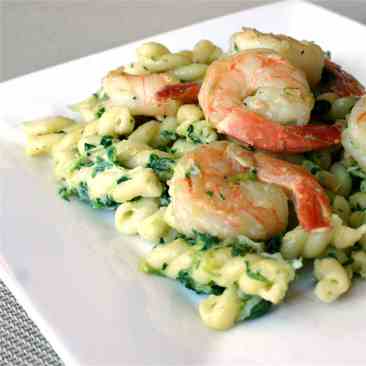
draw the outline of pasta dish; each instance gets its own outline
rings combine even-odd
[[[366,96],[364,87],[339,65],[333,62],[330,54],[313,42],[300,41],[287,36],[262,33],[254,29],[245,28],[231,36],[228,48],[225,52],[208,40],[201,40],[190,50],[172,52],[162,44],[155,42],[143,43],[136,51],[136,60],[108,73],[97,92],[70,108],[79,115],[74,119],[56,116],[25,122],[22,127],[27,137],[26,152],[30,156],[50,155],[60,195],[65,200],[76,198],[96,209],[113,209],[116,230],[125,235],[137,235],[151,243],[151,251],[140,261],[140,270],[148,274],[170,277],[203,297],[198,308],[201,319],[210,328],[224,330],[239,322],[259,318],[284,301],[290,285],[301,273],[305,262],[312,266],[315,280],[315,294],[322,302],[332,302],[348,292],[356,278],[366,278]]]

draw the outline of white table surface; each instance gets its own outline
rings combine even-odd
[[[183,0],[177,1],[159,0],[58,0],[0,0],[0,82],[53,65],[101,51],[148,36],[214,17],[256,6],[274,2],[273,0]],[[4,333],[11,341],[13,349],[0,350],[0,363],[6,365],[61,365],[60,360],[54,357],[51,348],[43,345],[42,340],[37,342],[43,346],[37,350],[34,346],[34,333],[37,339],[41,336],[38,331],[20,308],[15,311],[15,306],[10,305],[15,312],[6,319],[8,328],[12,333]],[[366,0],[317,0],[313,2],[358,21],[366,24]],[[5,324],[1,316],[9,313],[3,300],[8,296],[2,286],[0,293],[0,324]],[[17,363],[1,363],[6,352],[10,359],[17,359]],[[28,323],[29,333],[24,333],[24,327],[18,330],[19,324]],[[14,319],[14,324],[9,325],[9,319]],[[15,347],[14,342],[19,342]],[[11,352],[15,352],[14,358]]]

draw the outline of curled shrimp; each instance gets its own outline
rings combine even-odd
[[[285,59],[272,51],[264,49],[244,51],[227,58],[217,61],[210,65],[198,96],[200,105],[206,117],[220,132],[235,138],[240,141],[260,149],[278,152],[293,152],[297,153],[325,148],[340,142],[340,127],[336,125],[313,125],[303,126],[309,121],[314,102],[312,94],[303,72],[293,66]]]
[[[189,90],[187,86],[184,90],[176,84],[177,80],[168,73],[164,73],[145,75],[131,75],[124,72],[123,68],[110,71],[103,81],[103,86],[104,92],[108,95],[109,99],[108,103],[121,106],[128,107],[131,114],[135,115],[158,116],[164,115],[167,116],[174,116],[181,103],[190,103],[192,99],[191,95],[193,94],[195,99],[197,94],[197,86],[192,86],[193,91]],[[175,92],[175,98],[157,98],[157,92],[170,85],[176,85],[173,88]],[[177,96],[179,92],[179,99]]]
[[[366,95],[363,95],[354,106],[348,119],[348,124],[342,135],[342,143],[346,151],[355,159],[362,169],[366,172]]]
[[[222,141],[202,146],[184,155],[178,163],[173,176],[169,183],[169,192],[171,196],[171,205],[168,210],[172,218],[171,223],[177,230],[188,235],[194,230],[208,233],[223,238],[244,235],[256,240],[266,239],[280,233],[286,228],[288,221],[288,197],[293,198],[300,224],[307,230],[329,227],[331,212],[327,196],[317,181],[306,171],[301,167],[269,156],[263,153],[254,153],[246,150],[236,144]]]

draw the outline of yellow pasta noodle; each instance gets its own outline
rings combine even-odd
[[[235,287],[228,287],[220,296],[211,295],[206,299],[201,302],[199,306],[199,310],[200,316],[204,324],[213,329],[220,330],[225,330],[230,328],[234,325],[236,321],[239,316],[241,308],[241,302],[236,290]]]
[[[321,300],[325,302],[331,302],[335,300],[349,289],[351,284],[349,276],[345,269],[336,259],[332,258],[326,258],[322,259],[316,259],[314,263],[314,275],[319,281],[316,286],[315,291],[316,296]]]
[[[68,127],[76,123],[75,121],[69,118],[64,117],[60,116],[54,116],[56,117],[51,117],[33,120],[34,121],[27,121],[23,123],[22,128],[24,132],[27,136],[35,136],[42,135],[51,134],[59,132]]]
[[[138,233],[138,228],[142,221],[151,215],[158,210],[158,204],[157,200],[150,198],[142,198],[133,202],[125,202],[119,206],[115,213],[115,225],[118,231],[124,234],[132,235]]]
[[[162,186],[159,180],[153,171],[148,168],[144,168],[138,167],[128,172],[129,179],[119,184],[115,187],[111,193],[112,198],[117,202],[123,202],[131,200],[137,197],[159,197],[162,193]]]
[[[62,140],[64,134],[53,133],[48,134],[40,135],[30,135],[27,137],[26,150],[26,154],[31,156],[44,155],[50,153],[53,147]]]
[[[138,228],[138,233],[143,239],[148,240],[153,242],[157,242],[167,234],[170,229],[169,225],[165,222],[164,218],[164,214],[167,208],[162,207],[157,211],[150,216],[144,219],[140,224]]]

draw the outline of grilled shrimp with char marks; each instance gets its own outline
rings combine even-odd
[[[279,160],[262,153],[252,153],[235,144],[223,141],[204,145],[185,155],[181,158],[169,183],[172,201],[168,211],[172,218],[170,223],[180,232],[190,235],[195,230],[217,236],[221,238],[245,235],[256,240],[267,239],[281,232],[286,228],[288,220],[288,196],[294,200],[297,213],[301,225],[307,230],[329,227],[330,211],[328,199],[321,187],[314,178],[301,167]]]

